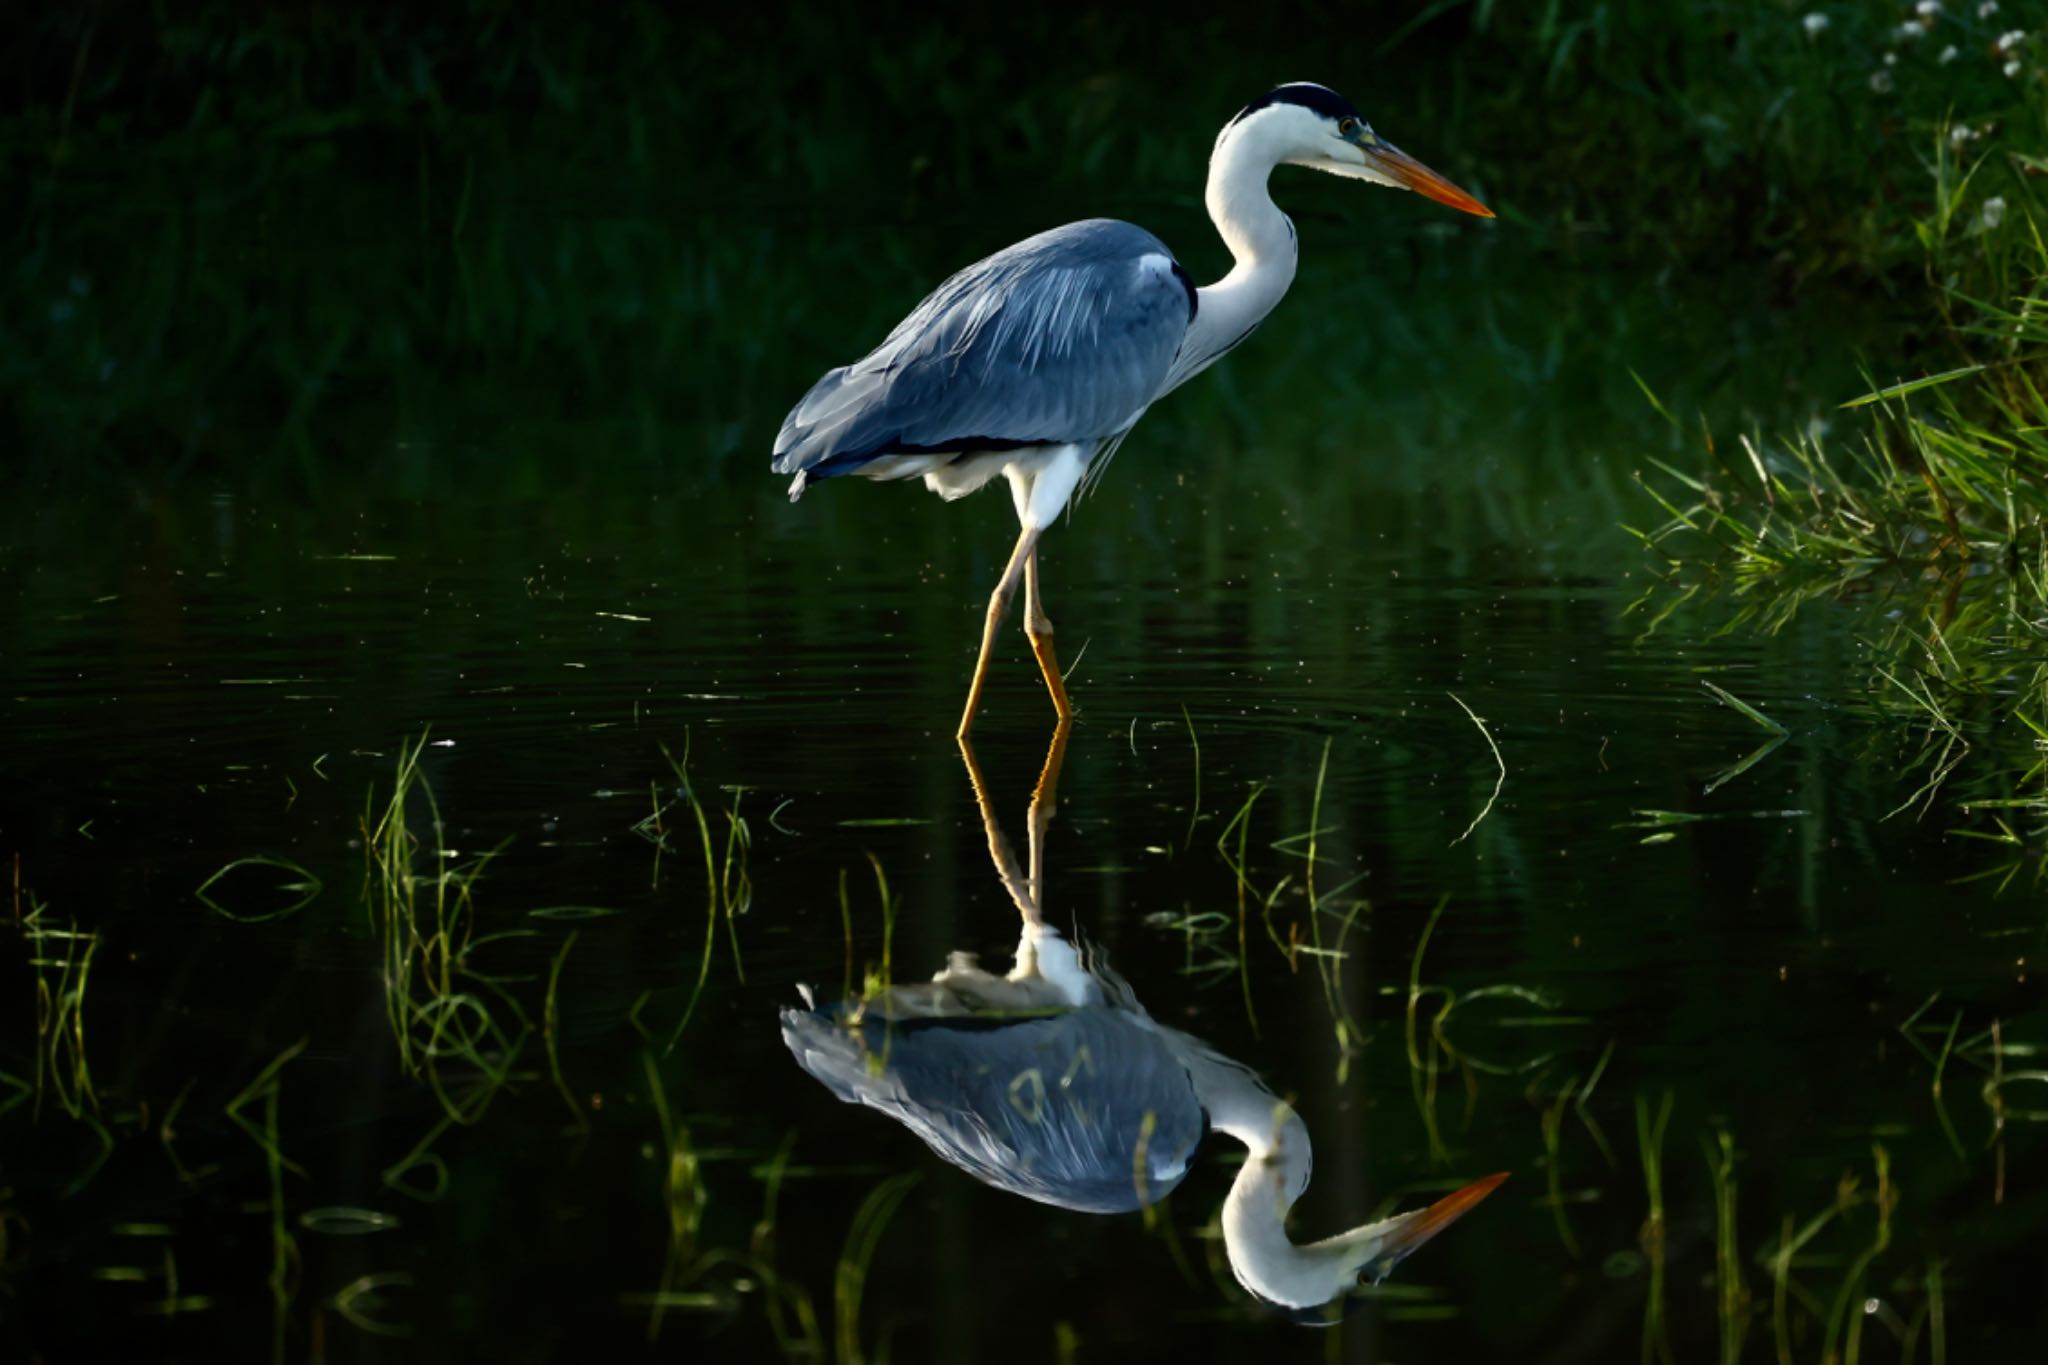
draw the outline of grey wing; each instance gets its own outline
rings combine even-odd
[[[830,1012],[783,1010],[783,1039],[800,1065],[844,1101],[874,1107],[910,1128],[939,1156],[985,1183],[1037,1201],[1083,1212],[1127,1212],[1153,1203],[1181,1183],[1207,1123],[1189,1075],[1159,1032],[1117,1010],[1090,1007],[1032,1019],[957,1018],[891,1026],[871,1016],[855,1027]]]
[[[1126,431],[1161,389],[1194,315],[1197,297],[1191,280],[1156,236],[1116,220],[1089,220],[1044,232],[960,271],[932,293],[868,357],[827,373],[786,418],[777,439],[772,469],[817,478],[847,473],[884,454],[953,452],[1106,441]]]

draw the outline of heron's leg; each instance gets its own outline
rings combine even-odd
[[[1024,918],[1027,941],[1030,928],[1043,924],[1034,881],[1028,883],[1018,867],[1014,852],[1002,832],[988,788],[967,735],[963,732],[957,739],[982,820],[991,858],[999,878]],[[1033,875],[1037,872],[1037,842],[1034,833],[1033,856]]]
[[[965,708],[956,735],[964,741],[969,732],[978,708],[997,633],[1007,613],[1018,583],[1031,559],[1033,550],[1043,528],[1026,525],[1021,532],[1011,556],[989,600],[982,641]]]
[[[1026,598],[1024,626],[1062,725],[1070,720],[1073,713],[1055,652],[1053,626],[1044,611],[1040,591],[1038,566],[1035,545],[1027,560],[1025,572]]]
[[[1068,716],[1062,715],[1057,725],[1037,784],[1033,791],[1027,820],[1029,871],[1028,885],[1033,901],[1042,908],[1044,889],[1044,849],[1047,827],[1057,808],[1056,791],[1072,724]]]

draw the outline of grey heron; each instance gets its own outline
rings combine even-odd
[[[827,372],[788,414],[775,441],[772,469],[792,477],[792,501],[816,480],[857,473],[876,480],[922,477],[928,487],[950,501],[1005,475],[1022,529],[989,600],[981,644],[958,734],[966,735],[976,714],[995,639],[1021,578],[1025,592],[1025,629],[1059,716],[1072,715],[1040,590],[1036,546],[1043,532],[1091,475],[1097,475],[1149,406],[1244,341],[1278,303],[1295,276],[1298,248],[1294,226],[1268,195],[1272,169],[1286,163],[1416,192],[1473,215],[1493,216],[1480,201],[1381,138],[1348,100],[1322,85],[1292,82],[1246,105],[1219,133],[1210,160],[1204,204],[1235,261],[1223,279],[1201,289],[1157,236],[1128,222],[1095,218],[1041,232],[959,271],[930,294],[867,357]]]
[[[971,746],[961,745],[999,877],[1023,916],[1012,970],[999,976],[961,952],[927,983],[881,986],[862,997],[819,1007],[806,989],[806,1007],[781,1012],[783,1039],[799,1064],[843,1101],[872,1107],[904,1124],[943,1159],[996,1188],[1073,1211],[1112,1213],[1148,1207],[1182,1183],[1207,1129],[1242,1141],[1248,1155],[1227,1196],[1220,1220],[1229,1264],[1243,1287],[1305,1323],[1328,1323],[1323,1307],[1343,1297],[1364,1277],[1375,1280],[1481,1200],[1507,1177],[1502,1172],[1466,1185],[1433,1204],[1308,1244],[1293,1243],[1285,1229],[1286,1214],[1307,1187],[1313,1165],[1308,1130],[1299,1115],[1244,1065],[1149,1016],[1123,978],[1064,938],[1041,913],[1043,846],[1070,724],[1062,720],[1030,807],[1030,872],[1021,870],[1001,830]]]

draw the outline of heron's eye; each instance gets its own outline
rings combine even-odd
[[[1345,117],[1338,123],[1338,130],[1341,135],[1348,138],[1355,136],[1360,130],[1362,126],[1359,119],[1352,117]]]

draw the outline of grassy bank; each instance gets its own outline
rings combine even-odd
[[[1908,6],[1799,8],[1767,0],[1698,5],[1503,6],[1479,1],[1378,8],[1367,28],[1345,7],[1297,7],[1205,20],[1142,3],[1033,16],[964,16],[944,29],[869,6],[729,14],[709,28],[651,5],[516,22],[480,5],[401,19],[336,12],[43,15],[8,34],[17,103],[0,111],[0,146],[16,265],[0,286],[0,423],[42,462],[239,470],[283,461],[308,467],[380,443],[488,444],[509,426],[605,420],[706,462],[765,442],[790,395],[832,357],[809,338],[876,335],[942,272],[1039,225],[1104,212],[1153,224],[1208,275],[1221,261],[1199,209],[1198,174],[1217,125],[1250,95],[1281,79],[1313,73],[1347,88],[1390,136],[1485,194],[1503,213],[1494,229],[1445,224],[1431,209],[1301,177],[1287,191],[1323,285],[1354,276],[1361,241],[1392,295],[1293,308],[1283,374],[1340,346],[1366,346],[1419,368],[1462,362],[1507,375],[1506,411],[1554,403],[1559,356],[1604,342],[1640,355],[1670,297],[1618,309],[1606,289],[1531,289],[1531,282],[1622,277],[1839,317],[1848,290],[1882,299],[1857,335],[1904,357],[1937,342],[1916,243],[1926,131],[1947,114],[2004,125],[2030,80],[2004,77],[1997,18],[1957,4],[1902,38]],[[1654,379],[1667,393],[1707,390],[1737,338],[1709,334]],[[1435,299],[1476,294],[1501,300],[1499,316],[1445,311]],[[1512,262],[1483,265],[1488,241],[1513,243]],[[1462,339],[1418,348],[1436,318]],[[1443,281],[1441,258],[1481,265]]]
[[[1671,418],[1684,452],[1659,461],[1642,481],[1666,518],[1639,531],[1661,567],[1663,582],[1643,604],[1648,618],[1680,598],[1722,590],[1732,605],[1727,626],[1777,630],[1799,612],[1854,602],[1869,620],[1869,690],[1851,703],[1902,719],[1895,760],[1912,777],[1897,814],[1961,816],[1964,832],[2000,845],[1994,876],[2043,867],[2029,823],[2048,811],[2039,752],[2048,738],[2048,329],[2048,247],[2037,177],[2048,168],[2048,111],[2030,37],[2006,34],[1994,43],[2022,106],[2003,121],[1944,120],[1925,130],[1920,213],[1913,227],[1939,329],[1917,362],[1866,355],[1867,391],[1847,396],[1835,416],[1798,433],[1716,432]]]

